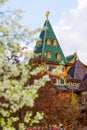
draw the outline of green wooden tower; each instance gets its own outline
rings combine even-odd
[[[41,56],[42,58],[47,60],[47,62],[61,63],[59,62],[66,63],[67,61],[67,59],[65,57],[63,52],[61,48],[54,32],[50,23],[48,19],[48,15],[46,15],[47,17],[44,24],[43,29],[40,34],[39,39],[40,37],[40,41],[37,42],[35,48],[35,50],[34,50],[36,54],[41,54]]]

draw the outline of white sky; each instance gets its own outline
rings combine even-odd
[[[72,8],[67,12],[69,13],[64,13],[61,17],[58,23],[54,28],[55,28],[56,35],[59,37],[60,43],[62,45],[62,49],[63,49],[65,54],[67,54],[67,55],[76,51],[81,61],[87,64],[87,0],[78,0],[78,4],[77,4],[76,8],[72,9]]]
[[[77,52],[78,56],[82,62],[86,63],[87,65],[87,42],[86,44],[87,40],[87,0],[30,0],[8,0],[10,1],[6,5],[12,8],[23,8],[25,11],[25,13],[22,21],[24,24],[29,26],[29,28],[33,29],[44,26],[43,25],[45,20],[45,13],[48,9],[50,12],[49,20],[52,26],[53,27],[60,45],[65,55],[66,56],[71,54],[75,52]],[[33,45],[30,46],[33,48]]]

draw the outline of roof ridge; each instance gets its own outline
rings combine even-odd
[[[77,63],[78,59],[75,60],[75,64],[74,75],[74,79],[76,74],[77,68],[78,61]]]

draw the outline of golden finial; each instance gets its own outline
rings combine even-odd
[[[45,17],[46,15],[46,19],[48,19],[50,13],[51,12],[47,11]]]

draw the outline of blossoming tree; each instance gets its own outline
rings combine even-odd
[[[22,11],[20,10],[14,10],[7,13],[8,12],[5,13],[0,10],[0,126],[2,130],[24,130],[25,128],[25,124],[29,125],[28,126],[33,124],[33,123],[37,122],[41,119],[43,114],[38,112],[36,114],[32,120],[31,116],[32,118],[32,111],[26,110],[25,115],[22,114],[23,108],[26,107],[30,106],[30,107],[34,105],[34,101],[37,96],[38,96],[37,92],[40,87],[44,85],[49,78],[47,75],[44,75],[44,76],[40,78],[40,82],[35,81],[34,83],[30,85],[26,84],[27,80],[28,80],[29,76],[38,74],[40,71],[40,66],[32,70],[32,72],[29,70],[31,70],[31,66],[29,64],[29,59],[30,55],[28,55],[22,51],[21,46],[20,48],[20,43],[24,43],[27,44],[31,41],[33,32],[31,32],[28,28],[23,26],[19,21],[20,21],[22,14],[21,16]],[[0,7],[4,6],[3,5],[7,0],[0,0]]]

